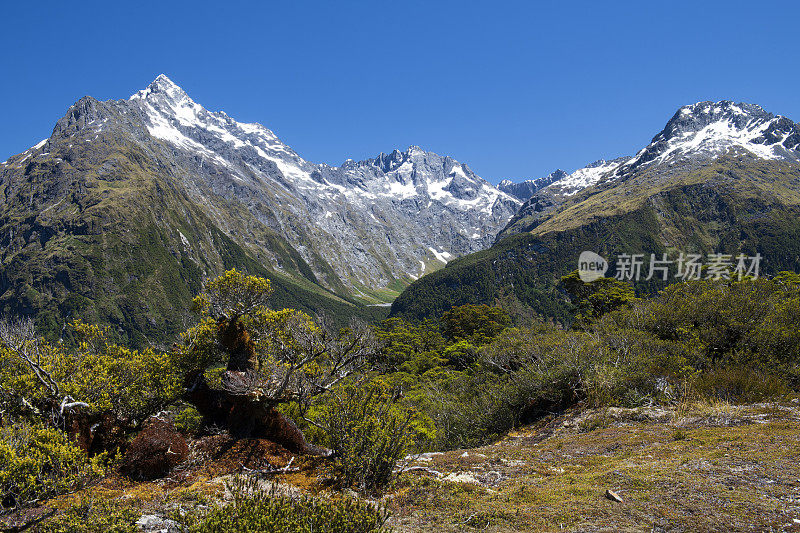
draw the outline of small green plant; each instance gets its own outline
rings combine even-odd
[[[17,424],[0,429],[0,510],[19,507],[79,488],[91,480],[104,474],[103,464],[107,458],[104,453],[89,460],[80,448],[73,444],[63,432],[50,428]]]
[[[594,430],[609,427],[613,422],[613,418],[609,416],[605,412],[587,417],[579,422],[578,428],[581,433],[590,432]]]
[[[208,511],[193,512],[179,518],[182,526],[181,531],[187,533],[236,533],[244,531],[259,531],[275,533],[385,533],[390,531],[384,526],[389,516],[385,509],[377,508],[369,503],[350,498],[328,500],[304,496],[298,497],[277,494],[274,486],[268,491],[261,487],[256,478],[236,477],[227,486],[233,497],[233,502],[215,507]]]
[[[789,389],[784,379],[766,372],[760,372],[755,369],[740,365],[711,368],[697,377],[695,387],[700,394],[712,400],[719,400],[740,403],[752,403],[782,396],[788,393]]]
[[[688,434],[686,430],[682,428],[677,428],[673,433],[672,437],[674,441],[679,441],[686,440],[688,436]]]
[[[183,433],[188,434],[194,434],[198,432],[202,429],[203,421],[203,417],[193,405],[181,405],[177,410],[174,420],[174,424],[177,429]]]
[[[140,530],[135,524],[141,513],[124,506],[120,502],[106,498],[92,496],[81,498],[78,502],[72,505],[62,513],[40,525],[35,531],[41,533],[134,533]]]

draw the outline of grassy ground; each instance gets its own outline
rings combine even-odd
[[[410,456],[399,465],[405,469],[381,501],[393,515],[389,524],[397,531],[483,531],[500,532],[523,531],[688,531],[800,531],[800,399],[788,399],[779,403],[734,406],[727,404],[698,404],[669,408],[575,410],[509,434],[499,442],[480,448]],[[271,467],[295,466],[290,473],[265,476],[264,483],[277,483],[280,492],[335,497],[325,459],[296,457],[281,447],[263,440],[234,441],[223,435],[193,441],[189,461],[165,479],[140,484],[113,476],[81,491],[46,503],[34,512],[57,513],[74,503],[108,499],[119,502],[139,516],[150,513],[165,518],[180,510],[207,506],[226,499],[225,481],[233,474]],[[621,496],[622,503],[606,498],[607,489]]]
[[[559,417],[512,434],[496,444],[482,448],[422,456],[408,465],[421,468],[403,473],[391,499],[397,531],[767,531],[800,530],[800,404],[789,402],[784,405],[729,406],[724,404],[688,406],[675,410],[652,409],[587,411]],[[607,489],[616,492],[624,500],[618,503],[605,497]]]

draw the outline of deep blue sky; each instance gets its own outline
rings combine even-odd
[[[701,1],[687,2],[476,2],[462,1],[349,2],[344,0],[317,2],[79,2],[4,2],[0,9],[4,23],[0,38],[0,161],[50,135],[54,124],[74,101],[86,94],[102,99],[126,98],[164,72],[209,110],[223,110],[238,120],[265,124],[309,161],[338,164],[348,157],[360,159],[413,144],[458,158],[489,181],[543,176],[558,167],[571,171],[597,159],[631,154],[648,142],[680,106],[702,100],[727,99],[757,103],[770,111],[800,121],[800,7],[796,1],[764,2]]]

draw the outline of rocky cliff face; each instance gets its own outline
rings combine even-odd
[[[533,195],[538,191],[554,183],[566,178],[570,175],[561,169],[557,170],[544,177],[515,183],[510,180],[503,180],[498,184],[498,188],[502,191],[507,193],[515,197],[524,202],[528,200]]]

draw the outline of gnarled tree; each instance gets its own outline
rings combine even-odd
[[[305,313],[290,309],[276,311],[268,308],[267,302],[272,290],[269,280],[243,274],[235,270],[230,270],[205,284],[204,288],[193,304],[202,317],[200,324],[186,332],[182,348],[187,374],[187,399],[195,405],[208,423],[224,427],[237,437],[264,437],[279,443],[296,452],[321,454],[326,451],[308,444],[295,424],[274,408],[281,403],[295,401],[306,407],[314,397],[327,391],[337,383],[355,372],[363,371],[378,347],[370,328],[354,322],[349,327],[336,331],[322,319],[320,325]],[[209,384],[208,369],[221,364],[225,366],[215,387]]]

